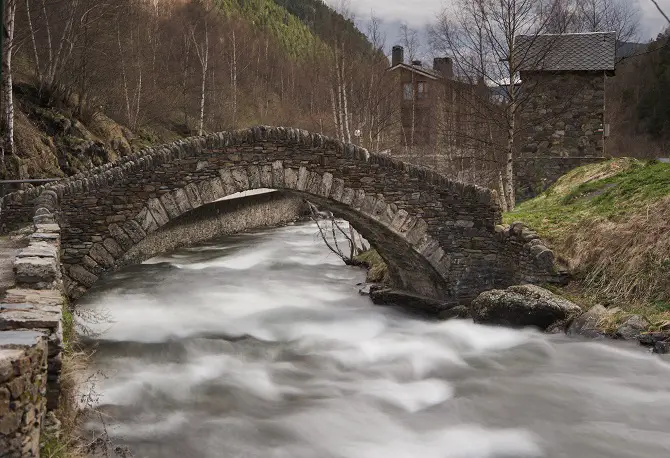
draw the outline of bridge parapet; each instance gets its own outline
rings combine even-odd
[[[3,420],[3,427],[0,433],[0,449],[14,457],[30,457],[39,456],[39,433],[46,411],[58,409],[60,393],[60,378],[63,348],[63,311],[65,306],[60,259],[60,227],[57,223],[54,210],[58,207],[55,194],[44,192],[37,200],[37,206],[34,211],[34,231],[30,234],[28,246],[19,252],[14,262],[16,285],[5,292],[5,297],[0,300],[0,398],[7,397],[0,402],[0,416]]]

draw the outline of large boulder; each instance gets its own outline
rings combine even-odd
[[[491,324],[515,327],[525,327],[532,326],[544,330],[558,323],[565,323],[572,318],[578,315],[581,311],[579,306],[550,292],[543,288],[533,285],[512,286],[506,290],[493,290],[482,293],[471,303],[470,312],[475,322],[485,324]]]

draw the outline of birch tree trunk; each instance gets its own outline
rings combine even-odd
[[[341,66],[340,64],[341,78],[340,80],[341,84],[341,88],[343,99],[343,113],[344,123],[346,135],[346,141],[351,144],[351,134],[350,121],[348,109],[348,101],[347,88],[344,70],[344,59],[342,56]]]
[[[12,58],[14,47],[15,21],[16,6],[17,0],[6,0],[5,4],[4,21],[3,26],[4,32],[2,51],[2,78],[3,110],[4,142],[4,147],[0,155],[0,171],[5,171],[5,154],[11,155],[15,154],[14,131],[14,112],[13,89],[12,66]]]
[[[126,115],[129,128],[133,128],[132,120],[131,107],[130,97],[128,83],[128,79],[126,69],[123,49],[121,41],[120,26],[117,22],[117,43],[119,52],[121,68],[121,73],[124,91],[124,96],[126,108]],[[121,19],[119,18],[117,21]]]
[[[34,61],[38,82],[43,80],[37,43],[36,34],[35,28],[33,24],[31,10],[30,0],[25,1],[27,19],[27,23],[29,30],[30,34]]]
[[[232,31],[232,78],[233,100],[233,124],[236,128],[237,124],[237,78],[238,74],[237,69],[237,51],[236,36],[234,28]]]
[[[206,94],[206,83],[209,60],[209,35],[207,25],[205,21],[204,43],[201,47],[197,42],[194,29],[191,30],[191,34],[196,52],[201,65],[201,82],[200,105],[200,111],[198,131],[198,135],[203,135],[204,129],[205,104]]]

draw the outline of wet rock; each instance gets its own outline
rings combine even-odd
[[[670,352],[670,340],[666,341],[660,342],[655,343],[654,347],[653,352],[659,354],[669,354]]]
[[[450,309],[440,312],[437,317],[442,320],[457,319],[462,319],[470,317],[470,309],[466,306],[456,306]]]
[[[602,331],[599,325],[602,320],[608,315],[612,313],[602,305],[598,304],[580,316],[574,319],[566,331],[569,336],[582,336],[592,338],[604,337],[605,335]]]
[[[617,328],[616,333],[616,337],[627,340],[634,340],[641,334],[647,330],[650,324],[647,319],[639,315],[633,315],[625,321],[622,325]]]
[[[359,294],[363,296],[369,296],[376,290],[384,288],[382,287],[384,286],[374,283],[364,283],[366,284],[361,284],[362,286],[359,290]]]
[[[647,332],[639,335],[637,338],[641,345],[649,347],[654,347],[657,343],[666,341],[670,341],[670,332]]]
[[[380,288],[378,289],[372,288],[370,296],[374,304],[381,305],[395,305],[413,311],[431,315],[437,315],[444,311],[454,308],[454,304],[439,300],[422,296],[404,291],[396,290],[388,288]]]
[[[567,332],[568,326],[574,321],[574,316],[572,316],[567,319],[559,321],[553,324],[548,328],[547,327],[546,333],[551,334],[563,334]]]
[[[567,320],[581,312],[579,306],[554,294],[547,290],[534,285],[512,286],[506,290],[494,290],[482,293],[471,304],[470,311],[475,322],[486,324],[493,324],[516,327],[534,326],[546,330],[556,323]]]

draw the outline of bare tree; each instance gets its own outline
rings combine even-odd
[[[616,32],[618,42],[625,42],[634,40],[638,37],[640,25],[640,13],[637,1],[625,0],[575,0],[577,16],[575,32],[608,32],[612,31]]]
[[[330,251],[338,256],[346,265],[358,266],[362,264],[356,260],[356,256],[362,253],[366,249],[363,242],[359,248],[356,238],[356,232],[350,224],[349,227],[349,235],[331,212],[321,212],[316,205],[308,201],[307,203],[310,210],[310,216],[317,226],[320,236]],[[338,237],[344,237],[348,246],[348,253],[343,253]]]
[[[200,42],[196,37],[196,27],[191,27],[191,38],[193,41],[193,45],[200,64],[201,72],[200,110],[199,114],[198,135],[203,135],[204,129],[205,109],[206,91],[207,71],[208,73],[210,52],[208,24],[205,18],[203,26],[202,41]]]
[[[12,155],[15,153],[14,132],[14,111],[13,88],[12,59],[15,48],[15,21],[17,4],[17,0],[6,0],[4,13],[2,45],[2,91],[4,139],[4,144],[0,152],[0,170],[4,175],[5,169],[4,154]]]
[[[665,13],[656,0],[651,0],[651,1],[660,13],[668,22],[670,25],[670,19],[666,13]]]
[[[473,90],[462,102],[469,103],[470,115],[481,118],[480,127],[491,136],[480,135],[482,144],[490,140],[489,147],[493,148],[492,156],[500,161],[501,203],[506,211],[515,207],[515,173],[516,145],[520,130],[519,116],[524,105],[532,95],[528,90],[522,91],[519,82],[520,69],[542,60],[551,50],[551,41],[542,51],[541,55],[521,52],[515,45],[516,37],[523,35],[529,37],[532,43],[538,37],[549,32],[558,32],[572,22],[570,16],[566,17],[565,2],[561,0],[550,0],[538,11],[537,0],[456,0],[451,8],[446,8],[429,31],[433,48],[440,53],[455,57],[457,76],[468,84],[494,88],[498,102],[497,107],[486,103]],[[483,97],[490,97],[491,91],[481,91]],[[495,138],[497,132],[503,132],[503,139]],[[472,137],[473,130],[468,130],[465,134]],[[560,22],[555,19],[562,16]]]
[[[411,28],[405,23],[403,23],[400,28],[400,38],[403,48],[407,50],[409,60],[411,64],[416,60],[420,45],[419,36],[416,30]],[[414,72],[411,72],[411,82],[410,82],[412,90],[411,105],[411,116],[409,138],[405,143],[408,154],[412,154],[415,143],[416,111],[416,98],[413,92],[416,84]],[[407,137],[407,133],[403,131],[403,136]]]

